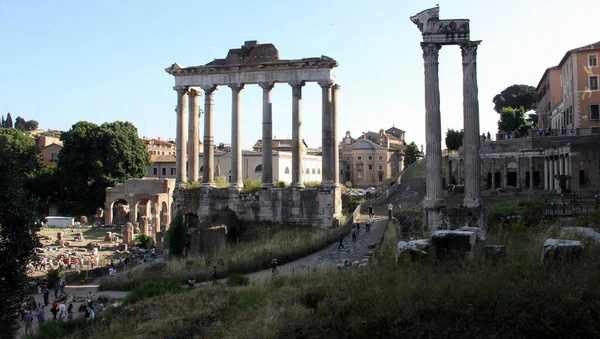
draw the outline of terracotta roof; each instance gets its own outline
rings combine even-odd
[[[561,60],[558,65],[557,67],[560,67],[566,60],[571,53],[581,52],[585,51],[598,50],[600,49],[600,41],[594,43],[580,47],[569,50]]]
[[[151,162],[156,163],[175,163],[176,161],[176,157],[173,155],[151,155],[151,159],[150,157]]]

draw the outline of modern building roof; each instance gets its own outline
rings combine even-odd
[[[151,155],[151,157],[150,159],[152,163],[175,163],[176,161],[176,157],[173,155]]]

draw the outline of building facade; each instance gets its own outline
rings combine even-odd
[[[378,132],[368,132],[355,139],[351,135],[348,131],[340,144],[340,179],[346,182],[351,182],[354,187],[363,187],[380,184],[385,180],[399,173],[403,170],[403,158],[406,147],[404,144],[404,136],[405,132],[395,127],[385,130],[382,129]]]

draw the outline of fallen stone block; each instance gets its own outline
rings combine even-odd
[[[458,259],[471,259],[473,258],[476,241],[477,238],[475,232],[450,230],[440,230],[434,232],[431,237],[431,242],[435,249],[436,255],[436,259],[440,261]]]
[[[576,240],[554,239],[547,239],[544,244],[542,252],[541,261],[542,264],[547,264],[551,262],[560,261],[568,261],[575,260],[579,258],[583,252],[583,246],[581,242]]]
[[[367,265],[369,264],[369,259],[362,259],[361,262],[361,264],[366,266]]]
[[[354,261],[353,263],[352,261],[352,266],[353,268],[357,268],[360,264],[360,262],[358,261]]]
[[[345,266],[341,263],[337,263],[336,266],[338,269],[341,269]]]
[[[561,236],[572,235],[580,236],[581,237],[590,239],[598,243],[600,243],[600,232],[598,232],[598,230],[590,228],[584,227],[565,227],[561,229],[560,234]]]
[[[343,261],[343,265],[346,266],[350,266],[351,264],[350,259],[344,259]]]
[[[480,228],[478,227],[467,226],[463,226],[458,230],[463,231],[473,232],[476,234],[477,240],[478,241],[485,241],[486,239],[486,232]]]
[[[406,242],[402,241],[398,242],[397,246],[396,263],[398,260],[405,261],[416,261],[429,255],[430,240],[426,239],[419,239]]]
[[[487,262],[501,262],[506,260],[507,253],[506,250],[506,246],[502,245],[485,245],[484,248],[484,261]]]

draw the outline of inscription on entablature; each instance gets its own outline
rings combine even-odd
[[[456,20],[448,20],[430,21],[426,23],[423,32],[423,41],[428,42],[442,44],[457,44],[465,41],[469,41],[470,37],[469,23],[469,19],[460,19]]]

